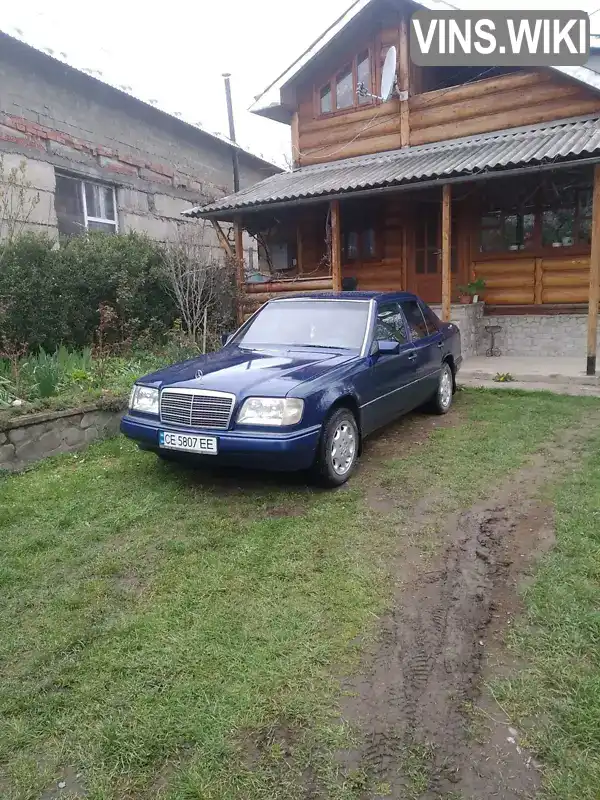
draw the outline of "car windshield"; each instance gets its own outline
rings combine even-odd
[[[369,303],[365,301],[323,300],[300,300],[268,303],[234,342],[240,346],[252,347],[265,346],[292,346],[354,350],[359,351],[363,344],[369,311]]]

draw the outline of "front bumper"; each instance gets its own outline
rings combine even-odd
[[[308,469],[314,461],[321,432],[321,425],[294,431],[218,431],[206,429],[188,428],[161,423],[160,421],[126,414],[121,420],[120,429],[123,434],[137,442],[141,449],[159,452],[159,430],[165,430],[185,434],[215,437],[218,441],[218,455],[198,455],[181,452],[181,456],[205,464],[218,464],[290,471]],[[175,455],[179,451],[163,450]]]

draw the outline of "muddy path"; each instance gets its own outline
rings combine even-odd
[[[380,635],[366,655],[362,675],[345,682],[344,718],[360,731],[361,746],[340,756],[344,771],[366,775],[364,798],[390,797],[399,800],[432,800],[439,798],[473,800],[534,798],[541,781],[537,763],[518,743],[518,734],[484,687],[507,662],[501,646],[501,633],[519,609],[518,587],[539,556],[553,544],[551,510],[539,502],[541,488],[578,465],[588,432],[600,422],[596,413],[577,426],[565,430],[533,456],[526,467],[511,476],[484,501],[459,514],[437,521],[446,546],[426,564],[417,555],[405,554],[394,567],[399,579],[392,608],[382,621]],[[419,525],[428,519],[427,499],[419,503]]]

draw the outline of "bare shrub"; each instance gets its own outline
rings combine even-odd
[[[196,223],[187,223],[180,226],[176,238],[164,245],[164,261],[168,290],[176,302],[185,331],[193,341],[205,351],[217,343],[219,334],[234,325],[236,292],[235,275],[235,263],[223,258],[219,249],[212,245],[207,221],[203,220]]]

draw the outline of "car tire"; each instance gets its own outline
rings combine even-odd
[[[358,457],[360,442],[360,435],[355,416],[349,408],[339,407],[329,416],[324,425],[313,470],[313,476],[320,485],[331,488],[339,486],[346,482],[354,471]]]
[[[454,378],[452,368],[448,362],[443,362],[436,391],[429,404],[430,410],[434,413],[441,415],[447,414],[452,405],[454,389]]]

